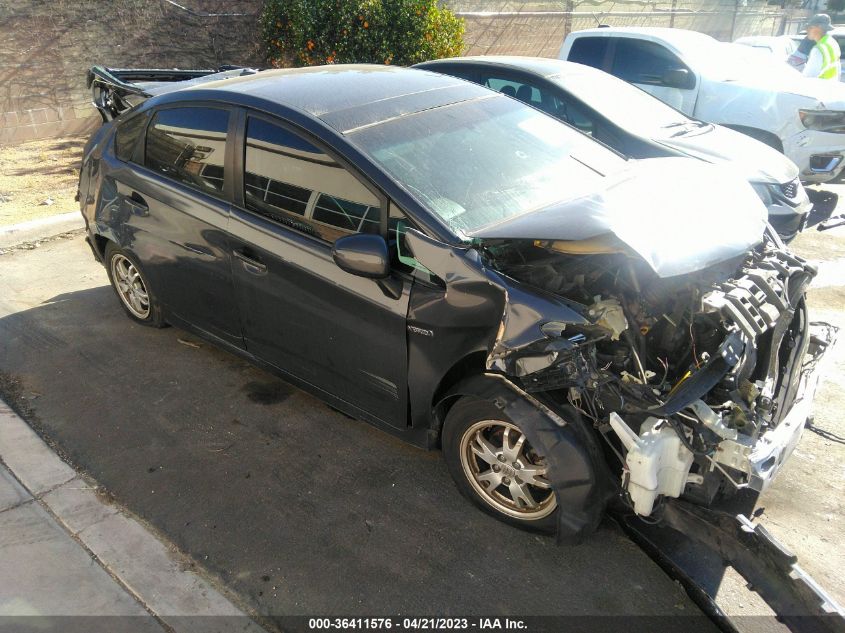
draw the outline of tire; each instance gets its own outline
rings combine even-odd
[[[123,309],[132,320],[140,324],[157,328],[165,327],[161,306],[151,289],[148,281],[136,259],[128,252],[119,248],[110,241],[105,248],[104,260],[110,283],[116,294]]]
[[[483,511],[508,524],[532,531],[551,533],[556,527],[558,510],[556,497],[546,478],[546,467],[542,456],[537,455],[516,423],[508,418],[490,402],[472,397],[462,397],[450,409],[443,425],[442,447],[447,467],[460,492]],[[531,479],[524,477],[530,471]]]

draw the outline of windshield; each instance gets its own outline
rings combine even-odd
[[[549,79],[615,124],[626,130],[638,135],[652,138],[659,137],[668,137],[676,133],[681,126],[691,126],[697,123],[653,96],[630,84],[604,72],[574,72]]]
[[[389,121],[348,134],[350,141],[372,157],[386,172],[406,188],[459,236],[578,195],[596,187],[605,174],[622,166],[625,161],[616,154],[557,120],[519,102],[501,95],[432,109]]]

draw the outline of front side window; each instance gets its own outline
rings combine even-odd
[[[419,229],[407,216],[407,215],[391,202],[388,219],[388,244],[391,257],[391,269],[411,274],[417,278],[429,282],[437,282],[436,276],[413,256],[405,241],[408,229],[412,228]]]
[[[687,68],[676,55],[663,46],[655,42],[626,38],[618,38],[611,73],[615,76],[632,83],[655,85],[665,85],[664,77],[667,72]]]
[[[304,139],[282,127],[259,118],[249,117],[247,123],[244,183],[244,200],[246,208],[256,214],[304,233],[332,242],[340,236],[355,233],[380,233],[381,219],[380,203],[377,197],[332,157]]]
[[[155,114],[147,132],[144,161],[147,167],[170,178],[195,189],[219,197],[223,197],[225,152],[229,115],[227,110],[203,107],[178,107],[161,110]]]
[[[325,193],[321,193],[315,204],[314,211],[312,216],[314,220],[331,226],[336,226],[351,232],[364,233],[373,233],[378,234],[380,230],[380,216],[378,207],[343,199]]]

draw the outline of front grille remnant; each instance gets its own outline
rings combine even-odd
[[[702,297],[703,307],[707,310],[720,312],[725,319],[735,324],[752,340],[775,325],[781,313],[791,307],[787,293],[790,286],[790,278],[797,273],[815,275],[815,270],[806,266],[804,260],[781,251],[770,251],[749,261],[743,268],[741,277],[720,284]]]
[[[781,190],[784,195],[788,198],[793,199],[797,196],[799,188],[799,182],[798,177],[792,181],[788,183],[780,185]]]

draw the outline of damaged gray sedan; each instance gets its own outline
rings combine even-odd
[[[753,189],[737,177],[692,159],[661,158],[632,162],[532,107],[476,85],[433,73],[378,66],[339,66],[266,72],[188,87],[148,99],[104,125],[88,143],[81,172],[80,199],[94,256],[104,263],[123,309],[140,324],[184,326],[317,395],[334,407],[428,448],[440,447],[460,491],[481,509],[509,523],[575,540],[593,531],[613,498],[642,517],[658,517],[665,500],[680,497],[705,506],[742,488],[761,490],[768,486],[801,437],[817,381],[815,368],[833,332],[810,322],[804,296],[816,269],[788,251],[766,223],[766,211]]]

